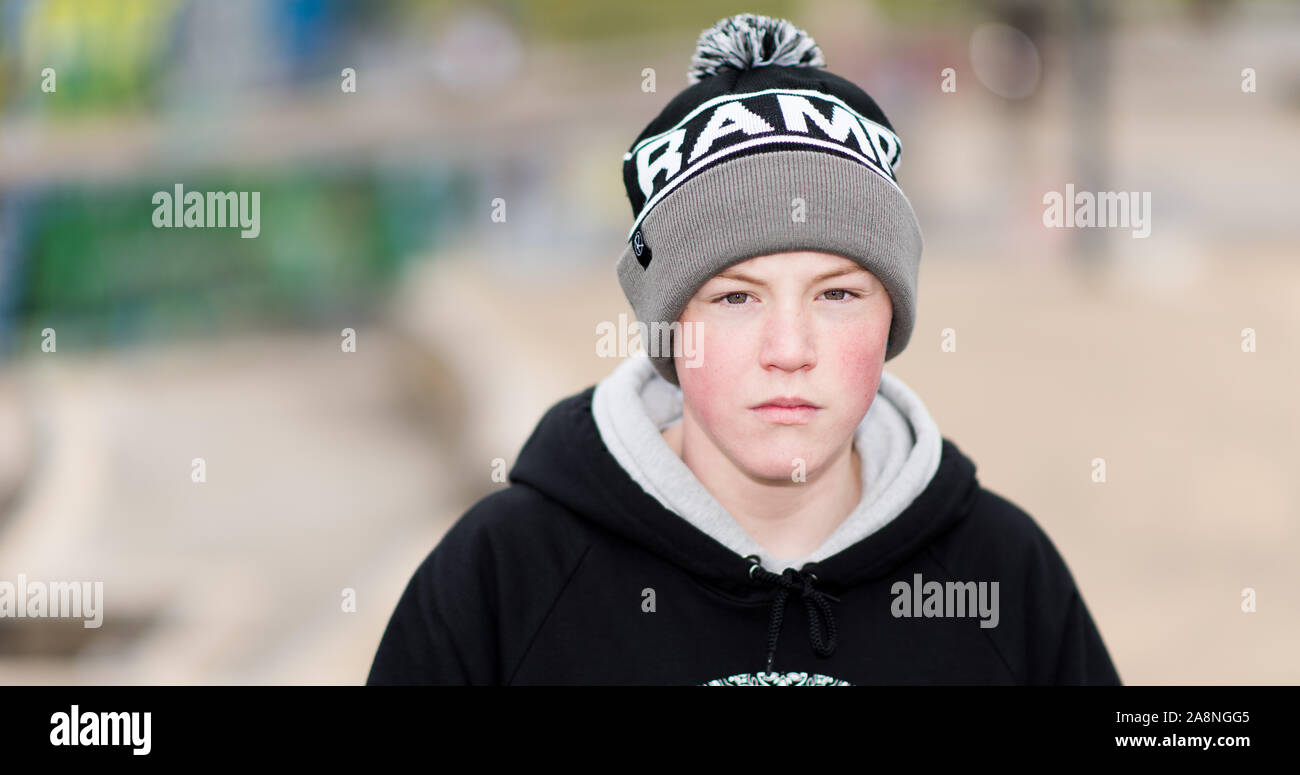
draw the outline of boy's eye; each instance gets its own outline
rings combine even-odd
[[[837,296],[830,296],[831,300],[838,301],[843,300],[850,297],[857,298],[859,294],[843,289],[833,289],[825,292],[826,295],[837,294],[841,294]]]
[[[729,304],[738,304],[750,294],[744,292],[734,292],[725,295],[721,298]]]

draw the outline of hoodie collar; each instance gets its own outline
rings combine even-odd
[[[682,390],[659,375],[644,352],[628,358],[594,388],[591,409],[602,442],[629,477],[665,508],[740,556],[756,556],[766,569],[796,568],[834,556],[878,531],[895,519],[926,489],[938,470],[943,447],[941,436],[934,421],[917,395],[896,376],[884,370],[875,399],[853,435],[860,454],[863,485],[861,501],[816,550],[803,557],[776,558],[760,546],[710,493],[664,440],[661,431],[682,418]]]

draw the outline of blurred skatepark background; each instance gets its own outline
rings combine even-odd
[[[547,407],[608,375],[618,360],[597,356],[597,324],[631,315],[613,270],[633,217],[621,184],[621,156],[649,120],[682,88],[698,32],[742,10],[788,18],[816,38],[832,71],[861,85],[883,108],[904,142],[899,178],[925,230],[917,325],[907,352],[885,365],[921,395],[943,433],[975,460],[982,483],[1033,514],[1068,562],[1125,684],[1300,684],[1300,400],[1300,143],[1300,5],[1286,2],[713,2],[610,3],[287,0],[0,0],[0,580],[102,580],[105,592],[103,627],[56,619],[0,617],[0,684],[360,684],[406,580],[448,527],[497,482]],[[219,228],[154,228],[152,195],[181,183],[187,191],[261,191],[260,235]],[[1076,190],[1151,192],[1150,236],[1116,228],[1047,228],[1044,194]]]

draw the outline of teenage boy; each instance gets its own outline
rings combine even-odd
[[[688,86],[654,119],[624,156],[624,179],[635,219],[617,268],[621,286],[648,335],[647,351],[624,361],[609,377],[549,409],[521,451],[505,488],[484,498],[460,519],[416,571],[391,618],[369,673],[370,684],[1118,684],[1120,680],[1072,575],[1049,539],[1028,514],[977,482],[974,464],[940,433],[918,396],[882,365],[905,349],[914,323],[922,233],[895,176],[902,145],[882,111],[862,89],[828,71],[814,41],[787,21],[745,14],[720,21],[700,36]]]

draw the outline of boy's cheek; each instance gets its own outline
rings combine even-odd
[[[873,399],[879,385],[883,365],[884,343],[871,335],[867,335],[850,342],[841,343],[839,362],[837,365],[840,376],[841,398],[853,404],[864,412]]]
[[[851,336],[838,343],[833,352],[837,353],[837,370],[844,375],[850,384],[861,384],[860,380],[865,377],[873,377],[883,364],[884,342],[880,340],[872,333],[867,333],[861,336]]]
[[[734,331],[728,332],[726,323],[712,320],[706,315],[684,316],[680,319],[681,353],[675,353],[675,364],[681,386],[685,392],[689,384],[698,399],[714,395],[714,391],[737,375],[742,359],[737,357],[735,344],[740,340]],[[723,346],[729,342],[734,346]]]
[[[713,348],[693,366],[686,364],[681,356],[677,358],[677,374],[685,399],[693,408],[699,420],[706,425],[714,425],[727,414],[727,407],[732,404],[739,405],[742,397],[736,393],[738,373],[734,369],[735,364],[726,362],[730,358],[735,358],[733,354]]]

